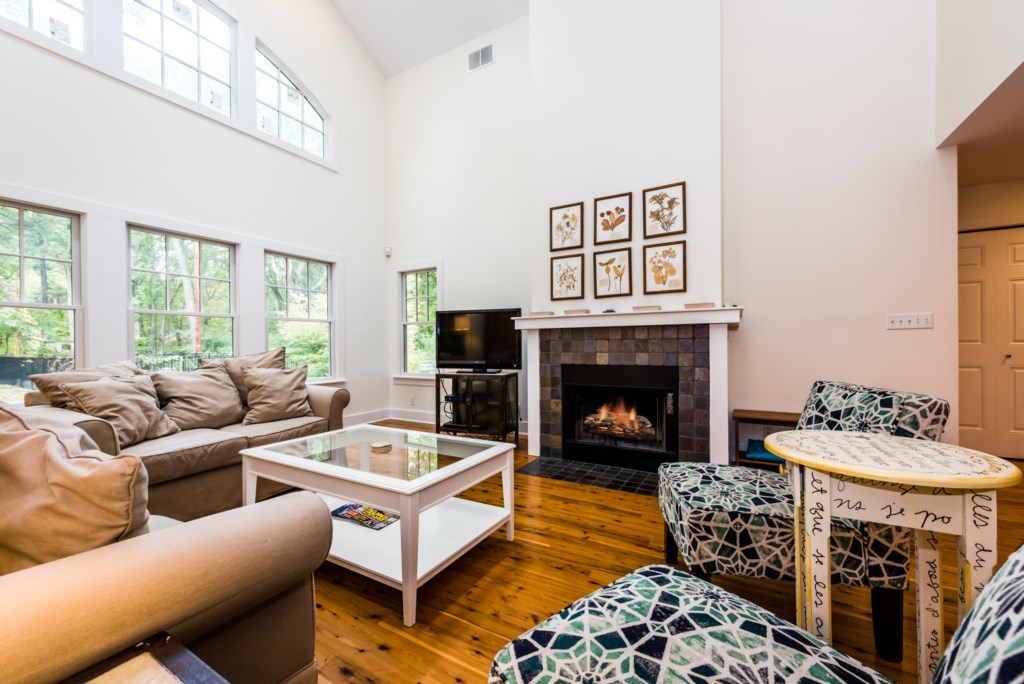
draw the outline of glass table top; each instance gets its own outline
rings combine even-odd
[[[358,426],[339,431],[317,435],[260,448],[259,450],[277,455],[307,460],[411,482],[459,462],[464,459],[492,449],[497,445],[463,438],[393,429]]]

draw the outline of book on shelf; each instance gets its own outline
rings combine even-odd
[[[567,315],[574,315],[587,314],[591,313],[589,309],[567,309],[563,312]]]
[[[714,302],[699,302],[697,303],[686,303],[684,306],[685,309],[701,309],[714,308]]]
[[[339,519],[355,522],[375,530],[379,530],[400,519],[398,514],[379,510],[362,504],[346,503],[331,511],[332,516]]]
[[[632,307],[634,312],[642,312],[659,311],[662,309],[661,305],[640,305]]]
[[[556,312],[552,311],[534,311],[527,314],[531,317],[544,316],[554,316]]]

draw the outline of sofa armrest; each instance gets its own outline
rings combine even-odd
[[[0,604],[4,618],[0,623],[0,672],[6,682],[40,682],[64,678],[112,655],[159,631],[167,631],[186,646],[284,592],[291,592],[310,577],[328,553],[331,537],[331,517],[324,502],[309,492],[299,492],[200,519],[0,577]],[[316,620],[311,592],[307,592],[309,622]]]
[[[96,444],[99,450],[110,455],[116,455],[120,453],[118,437],[112,424],[106,420],[82,412],[45,405],[36,404],[31,406],[26,405],[25,411],[54,422],[82,429]]]
[[[343,428],[343,412],[350,400],[350,392],[346,389],[334,387],[326,385],[308,384],[308,401],[315,415],[319,417],[328,419],[328,430],[337,430]]]

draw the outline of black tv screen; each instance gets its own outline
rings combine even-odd
[[[440,369],[465,369],[478,370],[521,369],[521,333],[515,329],[513,318],[521,315],[521,309],[493,309],[487,310],[436,311],[436,366]]]

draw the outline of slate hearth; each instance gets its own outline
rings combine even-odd
[[[611,366],[677,366],[679,375],[676,408],[678,424],[678,452],[680,461],[705,462],[709,460],[709,421],[710,389],[709,326],[705,324],[692,325],[638,326],[550,329],[540,330],[539,345],[540,397],[540,454],[542,458],[563,459],[563,408],[562,365]]]

